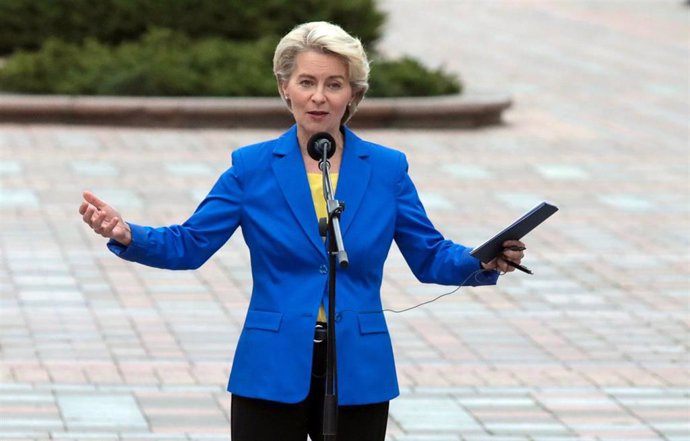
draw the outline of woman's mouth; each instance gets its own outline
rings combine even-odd
[[[321,119],[322,119],[328,115],[328,112],[322,111],[310,111],[306,113],[314,118]]]

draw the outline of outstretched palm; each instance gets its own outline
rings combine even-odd
[[[119,213],[113,208],[90,192],[83,192],[84,199],[78,211],[82,216],[84,222],[92,228],[94,232],[104,237],[116,240],[124,245],[128,245],[131,241],[131,232],[128,224],[125,223]]]

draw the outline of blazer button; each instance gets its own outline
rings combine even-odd
[[[335,316],[335,321],[337,322],[341,322],[342,318],[342,314],[341,313],[337,313]]]
[[[323,274],[327,274],[328,272],[328,267],[325,265],[321,265],[319,268],[320,273]]]

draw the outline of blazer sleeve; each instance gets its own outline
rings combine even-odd
[[[420,200],[416,189],[408,173],[408,165],[405,155],[401,153],[399,163],[399,178],[397,184],[397,209],[395,231],[395,240],[408,265],[420,282],[448,285],[464,285],[475,286],[496,284],[498,277],[498,271],[482,271],[480,263],[478,259],[470,255],[472,249],[445,239],[430,221]]]
[[[241,166],[237,152],[233,152],[233,166],[222,174],[208,194],[189,219],[182,224],[156,228],[129,223],[132,233],[132,242],[126,247],[113,240],[109,241],[108,248],[114,253],[123,259],[158,268],[173,269],[194,269],[199,267],[211,257],[230,237],[241,223],[243,191],[240,175]]]

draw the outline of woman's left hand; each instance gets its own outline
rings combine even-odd
[[[509,261],[516,264],[520,264],[522,259],[524,258],[524,252],[526,249],[525,244],[517,240],[508,240],[503,243],[504,250],[502,254],[488,263],[481,263],[483,268],[489,270],[497,270],[503,273],[511,272],[515,270],[515,268],[507,263]]]

